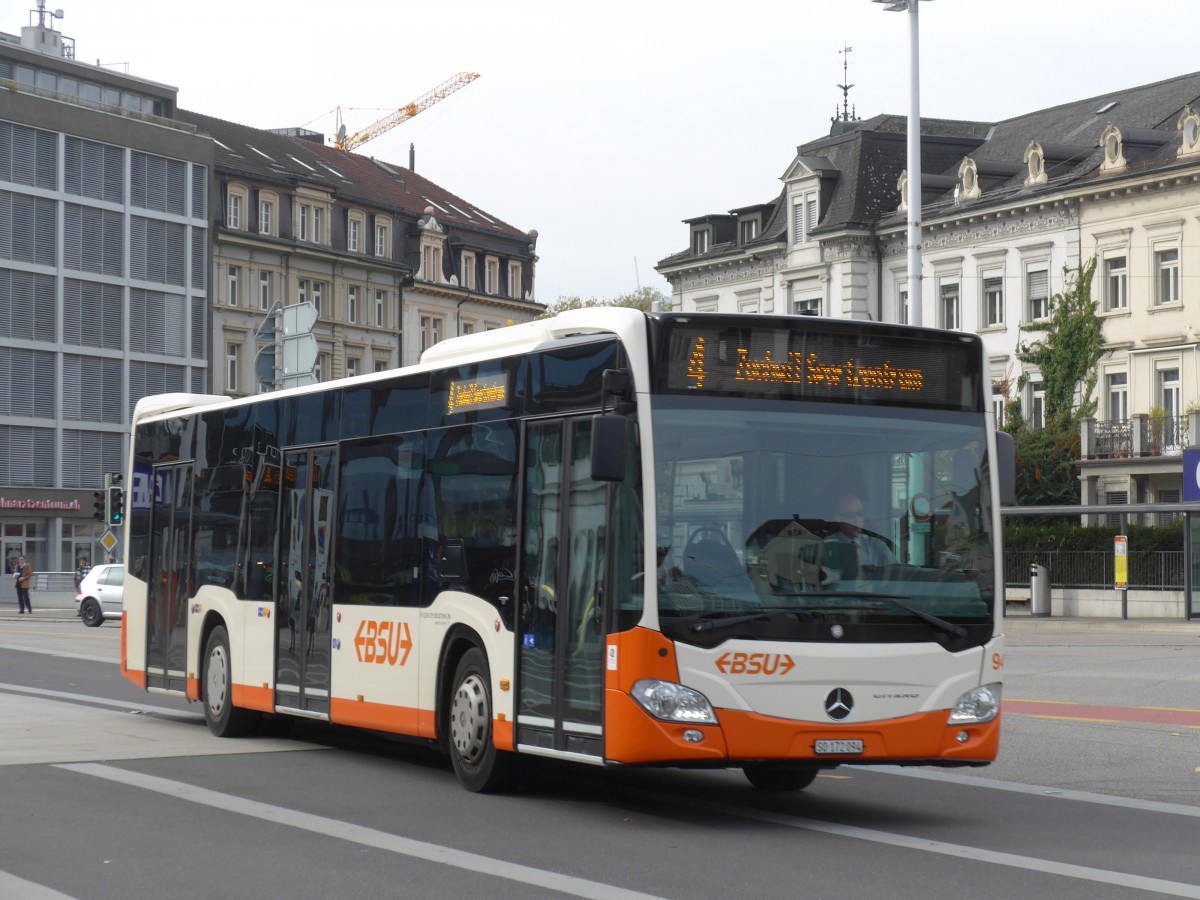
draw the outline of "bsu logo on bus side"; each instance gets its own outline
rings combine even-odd
[[[413,645],[408,624],[404,622],[377,621],[367,619],[360,623],[354,641],[358,662],[404,666]]]

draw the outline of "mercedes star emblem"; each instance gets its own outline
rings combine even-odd
[[[841,720],[845,718],[851,713],[853,706],[853,698],[849,691],[843,688],[836,688],[828,694],[825,700],[825,710],[830,719]]]

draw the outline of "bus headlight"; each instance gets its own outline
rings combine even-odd
[[[643,679],[635,683],[632,692],[633,698],[652,716],[666,721],[699,724],[717,724],[715,712],[706,697],[700,693],[676,683],[651,679]]]
[[[955,704],[948,717],[948,724],[981,724],[989,722],[996,718],[1000,710],[1001,700],[1001,684],[995,683],[977,687],[962,695]]]

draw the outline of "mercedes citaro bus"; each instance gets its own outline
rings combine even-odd
[[[839,764],[985,765],[998,750],[1003,656],[1000,500],[1012,492],[1012,445],[995,432],[981,342],[971,334],[802,316],[651,313],[612,308],[585,310],[438,343],[410,367],[237,399],[180,393],[140,400],[133,420],[121,668],[136,686],[200,702],[213,733],[242,734],[263,716],[293,716],[407,736],[442,748],[466,789],[489,792],[512,786],[531,756],[607,765],[739,768],[757,788],[796,791]]]

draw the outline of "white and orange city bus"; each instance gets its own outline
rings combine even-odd
[[[594,764],[739,768],[760,789],[801,790],[822,770],[845,764],[985,765],[997,755],[1003,648],[999,499],[1011,486],[1011,443],[998,452],[981,343],[974,335],[802,316],[643,313],[626,309],[592,309],[439,343],[411,367],[238,399],[178,394],[147,397],[135,409],[128,497],[122,672],[142,689],[199,701],[215,735],[242,734],[263,715],[296,716],[403,735],[442,747],[465,788],[486,792],[511,787],[529,756]]]

